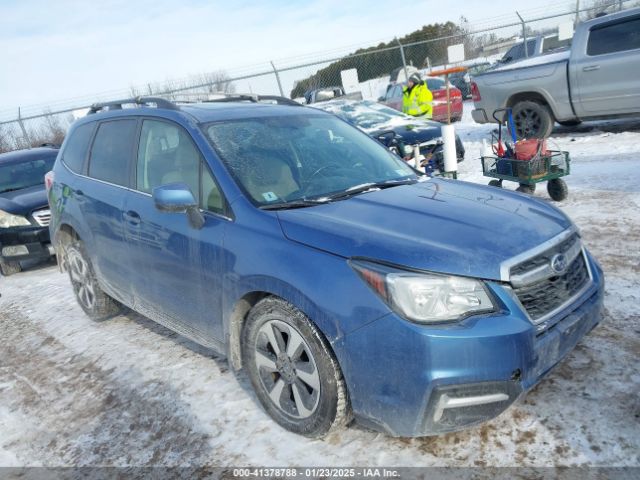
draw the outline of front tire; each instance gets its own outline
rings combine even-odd
[[[332,430],[346,425],[351,417],[346,387],[338,364],[320,331],[302,312],[283,300],[273,297],[268,297],[258,302],[250,312],[243,332],[242,347],[243,362],[257,396],[264,408],[274,420],[287,430],[312,438],[322,437]]]
[[[69,273],[70,280],[77,300],[84,312],[94,321],[100,321],[114,316],[122,311],[122,305],[118,302],[106,294],[100,287],[90,260],[83,243],[78,240],[67,246],[65,254],[66,260],[66,267]]]
[[[0,273],[5,276],[9,276],[18,273],[22,271],[22,268],[19,262],[15,261],[6,261],[0,260]]]
[[[522,101],[515,104],[512,109],[512,113],[518,138],[522,139],[537,138],[545,138],[549,137],[553,129],[554,121],[551,112],[547,106],[542,104],[531,101]]]

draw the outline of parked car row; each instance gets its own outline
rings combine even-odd
[[[178,104],[159,98],[138,98],[95,105],[88,116],[73,123],[47,180],[53,242],[80,306],[91,319],[106,319],[125,306],[227,357],[233,369],[246,371],[260,404],[284,429],[317,438],[354,420],[392,435],[417,436],[459,430],[497,416],[544,377],[600,321],[604,275],[567,216],[549,203],[533,197],[465,182],[421,176],[379,142],[360,130],[376,129],[379,112],[396,118],[382,107],[371,106],[374,118],[346,121],[321,110],[271,98],[275,105],[263,104],[256,95],[201,103]],[[358,116],[362,106],[343,103],[341,117]]]
[[[49,258],[53,253],[48,229],[50,214],[44,182],[44,175],[52,169],[59,149],[53,145],[0,154],[0,272],[4,277],[21,271],[21,262],[29,260],[39,260]]]
[[[433,101],[432,120],[443,123],[447,123],[449,116],[447,104],[446,82],[442,79],[437,77],[426,77],[424,80],[433,95]],[[402,110],[402,94],[403,83],[390,83],[387,87],[385,95],[379,98],[379,102],[401,112]],[[462,117],[463,107],[463,99],[461,91],[453,85],[450,85],[449,99],[450,107],[451,121],[456,122],[460,121]]]
[[[407,160],[413,159],[415,153],[414,148],[418,144],[420,154],[427,159],[433,158],[440,171],[444,171],[443,144],[441,134],[441,125],[432,121],[415,118],[376,102],[369,101],[331,100],[314,106],[328,112],[335,114],[365,132],[373,138],[379,140],[386,146]],[[456,134],[456,151],[458,162],[464,160],[465,150],[460,137]]]

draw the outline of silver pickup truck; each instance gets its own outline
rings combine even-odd
[[[500,67],[474,77],[471,87],[475,108],[471,113],[477,123],[491,123],[493,111],[500,108],[511,108],[518,135],[522,137],[544,137],[550,134],[555,120],[562,125],[575,125],[584,120],[640,115],[640,7],[608,15],[582,23],[576,29],[571,50],[534,57]]]

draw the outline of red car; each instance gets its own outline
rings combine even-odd
[[[447,102],[446,85],[443,79],[435,77],[426,77],[425,80],[429,89],[433,95],[433,120],[443,123],[447,123]],[[397,83],[389,85],[385,96],[380,98],[379,101],[388,106],[397,110],[402,111],[402,92],[403,84]],[[450,86],[451,122],[461,121],[463,109],[463,103],[462,94],[460,90],[454,86]]]

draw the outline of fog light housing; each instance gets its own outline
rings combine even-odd
[[[24,245],[16,245],[12,246],[6,246],[2,248],[2,256],[7,257],[19,256],[28,254],[29,252],[28,248]]]

